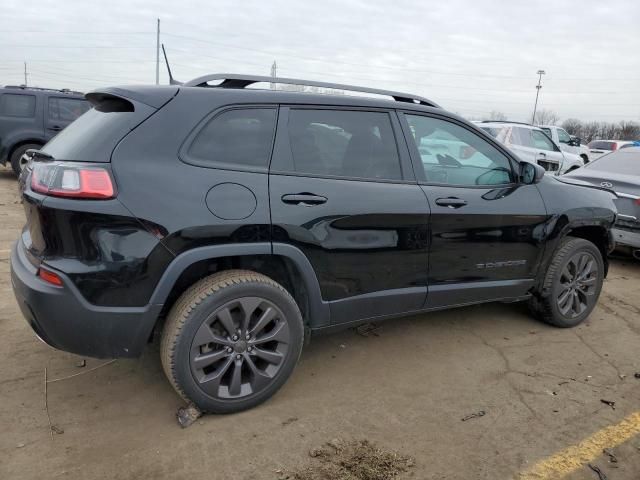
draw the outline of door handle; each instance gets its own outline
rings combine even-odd
[[[539,152],[539,156],[544,157],[546,157],[546,153],[544,152]]]
[[[435,203],[440,206],[444,206],[450,208],[459,208],[467,205],[467,201],[456,197],[447,197],[445,198],[440,198],[436,199]]]
[[[318,205],[326,203],[327,199],[326,197],[313,194],[309,193],[300,193],[296,194],[286,194],[281,197],[282,202],[287,204],[313,206]]]
[[[48,128],[51,130],[56,131],[60,131],[64,128],[58,125],[54,125]]]

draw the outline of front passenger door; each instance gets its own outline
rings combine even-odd
[[[557,171],[561,169],[564,161],[564,156],[561,151],[546,134],[539,130],[532,129],[530,132],[533,146],[537,152],[537,163],[548,171]]]
[[[403,124],[419,182],[429,201],[431,212],[427,309],[472,303],[487,300],[513,298],[525,295],[533,282],[543,247],[544,226],[547,216],[545,206],[536,186],[519,184],[515,169],[516,165],[499,145],[481,136],[462,123],[449,118],[405,112],[402,116]]]

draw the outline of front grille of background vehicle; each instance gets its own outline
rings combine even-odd
[[[539,159],[538,164],[541,166],[547,171],[551,171],[554,172],[558,170],[559,169],[559,165],[557,163],[540,160]]]

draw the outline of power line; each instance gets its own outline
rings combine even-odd
[[[154,34],[156,31],[145,31],[123,32],[119,32],[111,31],[107,32],[85,31],[62,31],[40,30],[17,30],[13,31],[9,30],[0,30],[0,33],[19,34],[21,35],[26,34],[52,34],[73,35],[77,34],[86,35],[90,34],[97,35],[107,35],[111,36],[118,35],[139,35]]]
[[[367,64],[348,62],[337,60],[333,58],[328,59],[315,57],[304,56],[283,52],[277,52],[216,42],[211,41],[196,37],[176,34],[165,32],[164,35],[223,47],[243,50],[264,55],[275,56],[280,56],[300,59],[308,61],[321,62],[332,64],[336,64],[377,69],[383,69],[396,70],[402,72],[424,73],[428,74],[474,78],[496,78],[519,79],[528,79],[528,76],[504,75],[476,73],[447,72],[428,69],[429,70],[414,69],[403,66],[395,66],[375,64]],[[430,56],[443,56],[450,57],[450,55],[443,55],[429,53]],[[591,80],[589,78],[580,77],[572,79],[587,80]],[[639,80],[626,77],[620,80]],[[600,79],[591,79],[593,80],[613,80],[610,78]]]
[[[52,49],[144,49],[148,49],[153,48],[146,46],[119,46],[97,45],[49,45],[32,45],[10,44],[3,44],[3,46],[25,48]]]

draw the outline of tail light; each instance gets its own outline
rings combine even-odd
[[[52,196],[82,199],[109,199],[115,197],[115,187],[109,171],[105,168],[92,165],[58,162],[34,162],[31,177],[31,189],[39,193]]]
[[[38,276],[43,280],[53,285],[58,286],[63,286],[63,281],[56,273],[40,268],[38,271]]]
[[[616,142],[612,142],[611,145],[611,151],[613,151],[617,150],[617,144]]]

